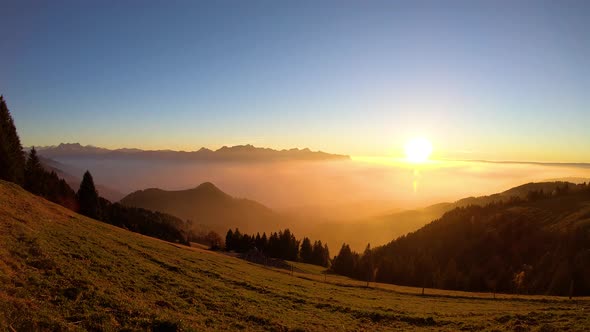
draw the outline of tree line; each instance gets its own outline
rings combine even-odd
[[[253,235],[243,234],[237,228],[234,230],[228,230],[225,240],[225,250],[243,253],[253,250],[257,250],[269,257],[302,262],[321,266],[328,267],[330,263],[328,245],[324,244],[320,241],[315,241],[313,244],[309,238],[305,237],[301,240],[297,240],[294,234],[288,229],[272,233],[267,237],[266,233]]]
[[[172,215],[142,209],[123,206],[117,203],[112,203],[98,195],[91,173],[86,170],[77,192],[70,187],[64,179],[60,179],[54,171],[47,171],[43,166],[34,147],[26,154],[23,149],[12,117],[6,104],[4,97],[0,95],[0,179],[18,184],[28,191],[83,215],[135,232],[169,241],[188,245],[188,224]]]

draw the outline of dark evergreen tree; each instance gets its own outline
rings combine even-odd
[[[263,250],[261,251],[266,252],[268,249],[268,241],[266,233],[264,232],[261,238],[261,246],[260,250]]]
[[[16,183],[22,185],[24,179],[25,157],[17,132],[13,119],[9,111],[3,96],[0,96],[0,179]]]
[[[240,252],[246,252],[255,247],[254,240],[255,239],[247,234],[245,234],[241,237],[240,246]]]
[[[233,233],[233,232],[230,228],[226,234],[225,245],[226,250],[229,251],[234,250]]]
[[[327,245],[328,244],[323,245],[321,240],[319,240],[314,242],[313,247],[313,254],[312,252],[313,260],[312,258],[313,264],[328,267],[329,263],[329,251]]]
[[[267,244],[267,240],[265,232],[262,237],[258,232],[257,234],[254,241],[254,242],[256,249],[262,252],[265,252],[267,248],[266,249]]]
[[[300,253],[300,257],[302,262],[314,264],[313,255],[313,250],[310,239],[306,237],[305,236],[301,243]]]
[[[339,253],[334,259],[332,268],[334,272],[343,275],[351,277],[357,277],[357,268],[358,254],[352,252],[348,244],[343,244]]]
[[[232,246],[234,251],[238,252],[242,252],[242,235],[238,228],[236,228],[233,233],[232,242],[233,242]]]
[[[330,263],[330,256],[329,249],[327,243],[325,243],[324,246],[322,259],[319,265],[326,267],[328,267]]]
[[[272,257],[278,257],[281,255],[280,250],[280,245],[279,236],[277,232],[274,232],[270,234],[270,236],[268,242],[267,250],[267,254]]]
[[[80,187],[77,193],[79,204],[80,213],[87,216],[91,218],[98,219],[99,217],[99,197],[94,184],[93,179],[89,171],[85,171]]]
[[[47,194],[47,188],[43,188],[44,186],[43,179],[46,172],[43,168],[39,159],[36,152],[34,146],[30,151],[26,163],[25,167],[25,171],[24,188],[30,192],[37,195],[43,195]]]
[[[278,258],[295,261],[298,260],[299,248],[299,242],[291,232],[289,229],[285,229],[282,233],[279,232],[280,249]]]
[[[370,282],[374,280],[374,264],[373,253],[371,249],[370,244],[368,244],[361,258],[360,263],[360,272],[361,276],[364,275],[365,279],[366,277],[367,285],[368,286]]]

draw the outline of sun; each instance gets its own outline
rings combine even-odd
[[[406,143],[404,147],[405,152],[407,161],[413,163],[422,163],[428,160],[429,157],[433,150],[431,142],[425,138],[413,138]]]

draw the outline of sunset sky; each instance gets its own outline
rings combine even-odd
[[[576,162],[590,162],[590,1],[489,1],[442,2],[438,1],[358,1],[333,3],[321,1],[222,1],[218,2],[190,1],[130,1],[91,5],[82,1],[58,2],[1,1],[0,6],[0,93],[5,96],[25,146],[77,142],[112,148],[125,147],[196,150],[201,147],[217,148],[223,145],[250,144],[274,148],[308,147],[317,150],[361,156],[399,156],[406,141],[416,136],[428,138],[434,146],[433,158]]]

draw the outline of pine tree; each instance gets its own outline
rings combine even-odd
[[[230,228],[226,234],[225,246],[227,251],[230,251],[234,249],[233,233],[231,229]]]
[[[254,237],[254,242],[256,249],[260,251],[262,250],[261,241],[261,237],[258,231],[255,238]]]
[[[99,216],[99,197],[94,184],[93,179],[89,171],[86,171],[84,175],[77,194],[80,209],[80,213],[87,216],[91,218],[97,219]]]
[[[298,259],[299,249],[299,241],[297,241],[293,233],[288,229],[283,230],[285,231],[279,232],[280,246],[280,254],[278,257],[283,259],[295,261]]]
[[[23,184],[24,176],[25,157],[22,148],[14,123],[3,96],[0,96],[0,179],[12,182],[19,184]]]
[[[322,244],[321,240],[319,240],[314,242],[313,246],[313,250],[312,257],[313,264],[322,266],[326,267],[328,266],[329,258],[329,251],[327,245],[322,245]]]
[[[268,244],[267,248],[268,254],[272,257],[276,258],[281,257],[280,252],[280,245],[279,234],[276,232],[272,232],[268,240]]]
[[[373,281],[374,275],[374,267],[373,254],[371,249],[370,244],[368,244],[365,250],[361,259],[361,270],[362,268],[361,274],[364,274],[366,278],[367,286],[368,287],[369,286],[369,282]]]
[[[42,195],[46,194],[44,186],[44,178],[45,171],[42,166],[38,156],[34,147],[30,151],[26,163],[25,167],[25,171],[24,188],[30,192],[37,195]]]
[[[350,249],[350,246],[344,243],[341,248],[339,254],[335,257],[332,268],[334,272],[343,275],[351,277],[357,277],[357,272],[358,254],[354,252]]]
[[[232,239],[233,245],[233,250],[237,252],[242,252],[243,239],[243,235],[241,233],[238,228],[235,228]]]
[[[328,266],[330,262],[330,258],[329,249],[327,243],[325,243],[323,248],[323,252],[322,259],[320,265],[325,267],[329,267]]]
[[[309,263],[313,263],[313,250],[310,239],[306,237],[302,240],[300,251],[300,257],[302,262]]]
[[[261,238],[261,246],[260,250],[264,251],[262,252],[267,252],[268,250],[268,241],[266,233],[264,232]]]

